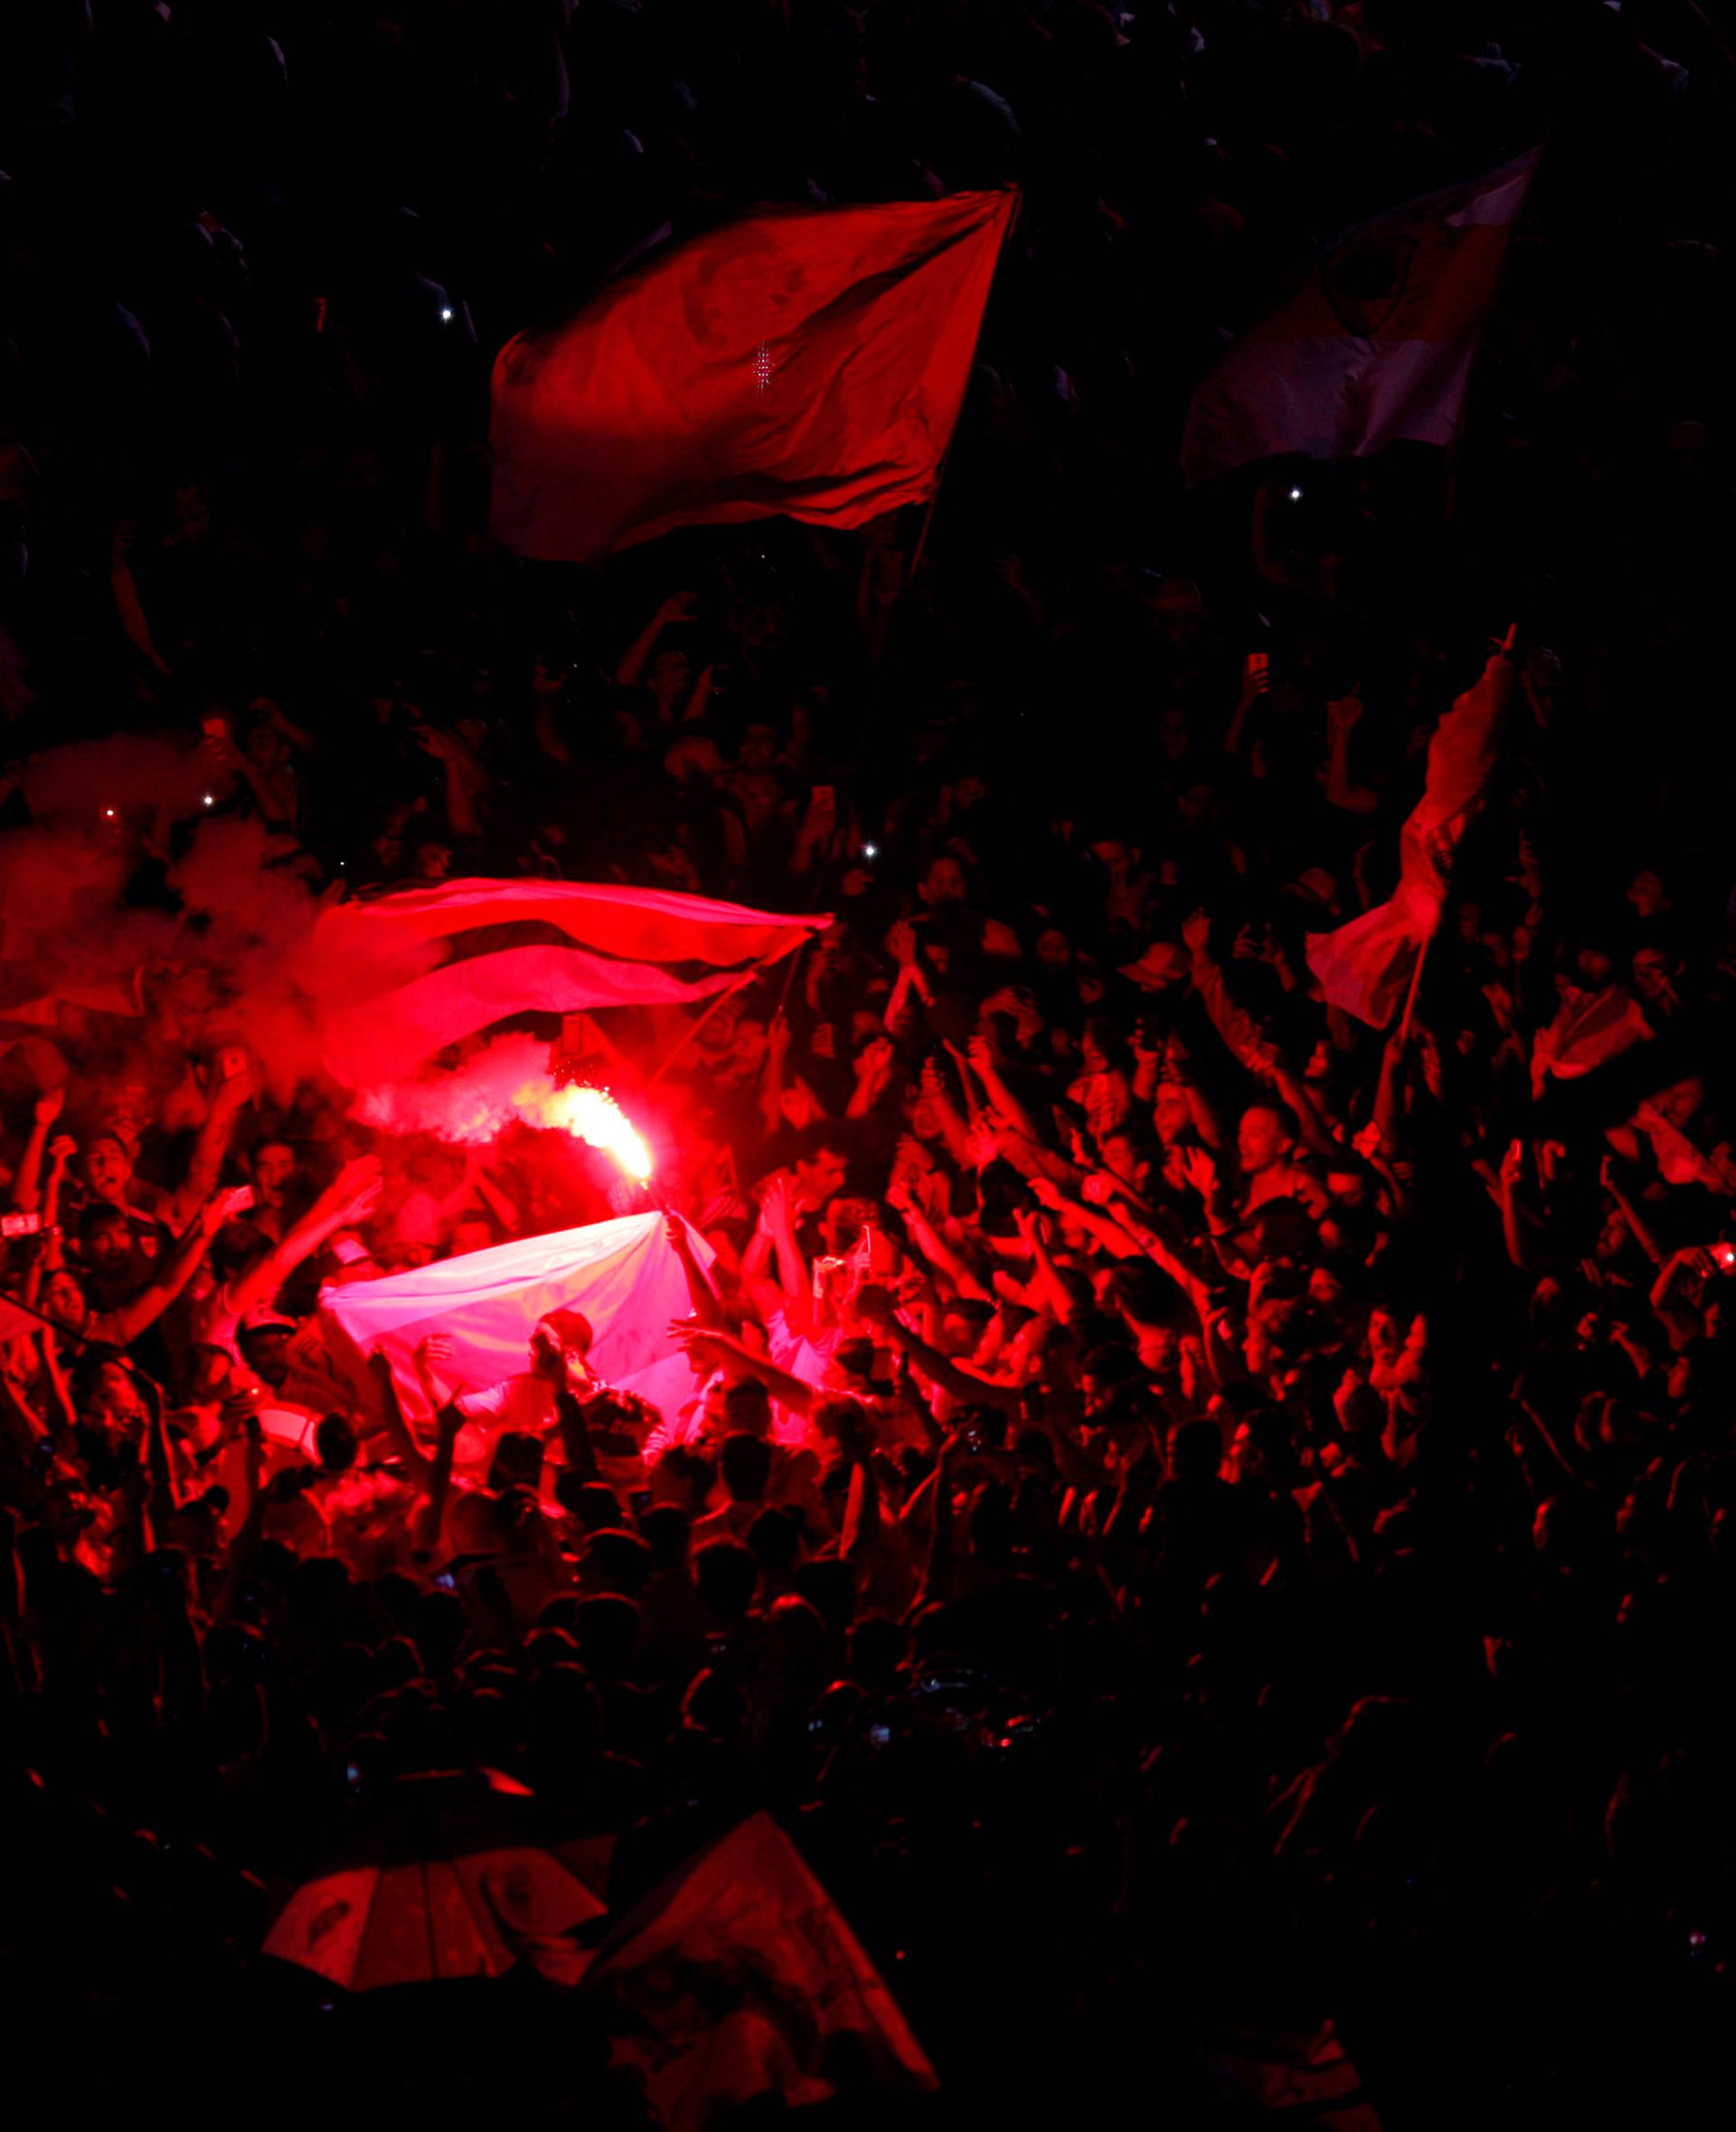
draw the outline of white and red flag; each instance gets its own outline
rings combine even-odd
[[[322,914],[301,959],[297,980],[312,1003],[326,1061],[335,1076],[351,1087],[371,1087],[408,1074],[441,1049],[514,1014],[534,1010],[558,1014],[600,1007],[676,1005],[703,1000],[782,958],[831,922],[827,916],[773,914],[683,893],[609,884],[463,879],[336,906]]]
[[[1256,459],[1293,453],[1323,459],[1367,456],[1401,439],[1446,446],[1457,439],[1477,345],[1493,303],[1502,259],[1540,157],[1535,149],[1489,174],[1401,206],[1356,228],[1320,254],[1301,288],[1231,344],[1194,391],[1182,436],[1182,467],[1190,486]]]
[[[1463,835],[1482,804],[1495,759],[1505,714],[1514,687],[1515,667],[1510,654],[1498,652],[1490,657],[1477,684],[1458,698],[1441,720],[1429,743],[1424,793],[1401,830],[1401,879],[1392,897],[1330,932],[1307,935],[1307,959],[1328,1002],[1376,1027],[1385,1026],[1404,995],[1419,955],[1439,924],[1454,857]]]

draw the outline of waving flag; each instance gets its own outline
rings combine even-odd
[[[789,1840],[768,1814],[760,1811],[676,1872],[615,1929],[586,1979],[586,1989],[608,1995],[615,2061],[637,2071],[658,2123],[671,2132],[703,2132],[722,2108],[775,2095],[790,2108],[821,2102],[836,2093],[840,2044],[848,2038],[853,2086],[867,2075],[882,2084],[931,2090],[939,2085],[932,2068],[865,1951]]]
[[[1000,245],[1018,203],[1008,189],[924,202],[834,208],[771,207],[650,256],[605,288],[571,320],[517,336],[499,354],[493,381],[494,533],[508,547],[541,560],[586,561],[650,539],[675,526],[745,521],[777,514],[846,528],[929,495],[958,412]]]
[[[463,879],[337,906],[321,915],[302,960],[299,983],[312,999],[328,1067],[349,1086],[370,1086],[406,1074],[438,1051],[510,1015],[533,1010],[560,1014],[604,1006],[681,1004],[707,998],[759,967],[776,961],[831,922],[825,915],[782,916],[682,893],[607,884]]]
[[[1231,345],[1195,391],[1184,429],[1181,463],[1190,486],[1245,463],[1283,453],[1326,458],[1366,456],[1400,439],[1448,446],[1458,435],[1476,346],[1493,302],[1500,264],[1540,156],[1534,150],[1489,175],[1411,203],[1359,227],[1320,256],[1301,289]]]
[[[1512,657],[1499,652],[1489,659],[1477,684],[1456,701],[1430,739],[1424,793],[1401,831],[1401,880],[1392,897],[1334,930],[1307,936],[1307,960],[1330,1002],[1377,1028],[1387,1024],[1410,980],[1419,952],[1439,927],[1454,856],[1464,832],[1481,805],[1495,762],[1501,724],[1515,683]]]
[[[1565,1080],[1579,1080],[1642,1042],[1651,1041],[1654,1033],[1637,1004],[1619,985],[1601,988],[1569,987],[1552,1021],[1534,1036],[1532,1063],[1533,1094],[1540,1094],[1550,1074]]]
[[[319,1295],[319,1324],[332,1364],[347,1383],[360,1410],[372,1415],[379,1404],[367,1358],[377,1351],[391,1363],[402,1410],[414,1425],[431,1423],[432,1414],[417,1361],[418,1345],[433,1331],[448,1338],[447,1381],[474,1392],[524,1374],[533,1329],[551,1310],[579,1311],[596,1331],[591,1363],[606,1382],[674,1412],[693,1390],[692,1367],[668,1327],[691,1309],[691,1293],[682,1262],[666,1239],[667,1218],[654,1212],[508,1242],[375,1279],[329,1285]],[[458,1441],[459,1460],[486,1459],[496,1426],[476,1415]],[[702,1268],[714,1256],[703,1239],[688,1229],[688,1241]]]

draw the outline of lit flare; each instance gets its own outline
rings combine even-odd
[[[650,1178],[654,1165],[648,1146],[608,1092],[589,1086],[570,1086],[552,1091],[543,1105],[545,1122],[567,1131],[609,1156],[629,1177],[643,1184]]]

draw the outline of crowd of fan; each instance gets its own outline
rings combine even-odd
[[[175,864],[206,822],[258,823],[262,868],[333,894],[470,873],[625,880],[837,916],[799,965],[730,1000],[648,1098],[673,1201],[717,1253],[684,1325],[694,1400],[656,1416],[589,1382],[580,1325],[538,1341],[549,1465],[542,1488],[456,1450],[476,1396],[424,1352],[433,1426],[356,1401],[320,1344],[318,1289],[607,1212],[603,1196],[526,1127],[458,1161],[364,1127],[317,1077],[285,1092],[193,922],[119,1015],[66,1002],[0,1061],[8,1298],[0,1425],[8,1791],[25,1864],[1,1940],[14,2002],[238,2010],[289,1991],[256,1957],[271,1903],[330,1840],[353,1787],[472,1762],[513,1773],[615,1850],[614,1908],[758,1804],[797,1833],[948,2079],[1022,2114],[1125,2079],[1201,2120],[1224,2106],[1210,2068],[1243,2033],[1337,2028],[1392,2122],[1426,2121],[1443,2097],[1547,2108],[1691,2043],[1725,1976],[1733,1867],[1722,1703],[1731,1567],[1731,876],[1697,728],[1724,689],[1704,515],[1728,495],[1710,344],[1728,183],[1708,176],[1702,90],[1619,10],[1205,5],[465,5],[418,13],[177,5],[19,11],[0,196],[10,299],[0,364],[5,842],[120,850],[127,910],[176,910]],[[648,236],[755,197],[877,198],[1018,178],[1027,193],[933,524],[824,537],[785,524],[678,535],[582,577],[503,557],[482,534],[485,353]],[[1556,127],[1457,481],[1417,460],[1268,477],[1189,503],[1166,473],[1185,387],[1310,232],[1523,146]],[[1515,690],[1493,797],[1466,844],[1407,1026],[1373,1032],[1322,1002],[1304,942],[1388,892],[1429,731],[1516,618]],[[170,734],[201,771],[196,823],[156,804],[34,813],[30,769],[59,741],[122,727]],[[1584,284],[1600,245],[1650,311]],[[299,1447],[261,1431],[262,1405],[308,1415]],[[39,959],[5,995],[53,995]]]

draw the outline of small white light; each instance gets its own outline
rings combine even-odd
[[[203,797],[203,804],[209,807],[214,804],[214,796],[206,792]]]
[[[1289,500],[1299,501],[1303,495],[1303,490],[1298,486],[1292,486],[1288,492]]]
[[[449,307],[442,306],[439,314],[442,322],[450,323],[455,315],[453,309]]]
[[[863,854],[865,859],[873,860],[878,856],[878,847],[872,844],[865,844],[863,847]]]
[[[112,807],[103,808],[104,817],[109,819],[115,818],[118,811]]]

